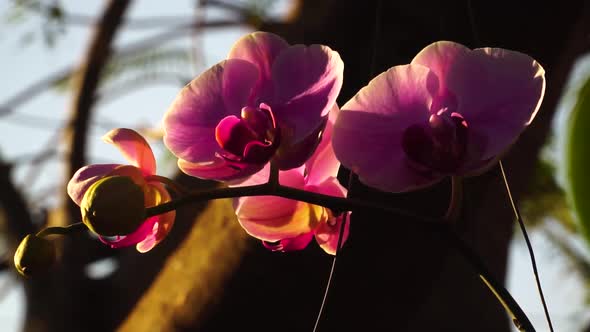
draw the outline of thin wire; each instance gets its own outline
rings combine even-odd
[[[340,226],[337,245],[334,257],[333,258],[331,267],[327,283],[321,305],[314,325],[313,332],[317,332],[327,300],[327,298],[331,285],[335,270],[338,255],[341,249],[343,239],[346,225],[349,221],[351,213],[347,212],[343,212],[346,213]],[[376,69],[376,58],[379,39],[379,35],[381,26],[381,14],[382,0],[379,0],[376,5],[375,15],[374,36],[372,48],[372,52],[369,71],[369,80],[374,76]],[[352,189],[355,178],[355,174],[350,170],[347,188],[347,199],[351,196]]]
[[[498,164],[500,169],[509,199],[521,230],[524,237],[531,261],[533,271],[535,278],[538,291],[543,307],[546,319],[549,326],[550,331],[553,332],[554,331],[548,308],[546,302],[543,292],[538,271],[535,257],[533,249],[527,232],[522,218],[519,210],[513,198],[504,168],[501,159]]]
[[[339,232],[337,245],[334,257],[333,258],[328,280],[326,287],[321,305],[314,326],[313,332],[316,332],[320,322],[325,305],[327,301],[327,298],[335,270],[336,263],[338,255],[341,249],[346,225],[349,221],[351,213],[347,212],[342,212],[346,214],[345,215],[341,224]],[[349,176],[347,187],[347,198],[350,197],[354,181],[355,175],[351,170]]]
[[[528,234],[519,210],[513,198],[507,178],[506,173],[501,160],[498,163],[509,199],[526,244],[530,259],[538,291],[543,307],[546,319],[551,332],[554,331],[552,323],[542,288],[533,249]],[[471,0],[467,0],[467,6],[473,40],[477,47],[481,47],[481,41],[476,26],[474,11]]]
[[[341,224],[336,251],[334,256],[332,260],[332,263],[327,283],[322,301],[316,320],[314,325],[313,332],[317,332],[319,325],[327,299],[333,277],[334,275],[337,258],[340,251],[342,245],[343,235],[345,228],[346,223],[347,223],[351,213],[343,212],[347,215],[345,215]]]

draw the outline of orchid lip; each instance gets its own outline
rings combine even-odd
[[[257,164],[262,164],[268,161],[274,154],[279,145],[280,137],[280,131],[276,124],[271,108],[262,102],[258,108],[248,106],[243,108],[239,117],[231,115],[224,118],[218,123],[215,132],[217,141],[219,145],[224,151],[221,156],[228,161]]]
[[[422,173],[430,173],[451,174],[457,171],[463,165],[467,151],[468,123],[460,113],[453,111],[450,107],[445,107],[430,115],[426,124],[416,124],[409,127],[404,131],[402,139],[402,146],[410,162],[410,165]]]

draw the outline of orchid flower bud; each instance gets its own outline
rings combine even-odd
[[[127,235],[133,232],[141,225],[145,218],[144,195],[143,189],[129,177],[125,176],[107,176],[97,181],[88,188],[80,204],[83,222],[90,230],[100,235],[105,236]]]
[[[18,273],[25,277],[29,277],[36,273],[46,271],[56,262],[56,250],[54,245],[51,241],[33,234],[28,235],[22,240],[17,249],[14,256],[14,263]]]

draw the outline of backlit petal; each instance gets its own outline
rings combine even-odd
[[[229,115],[234,115],[239,117],[242,107],[247,106],[252,95],[259,74],[257,68],[252,64],[244,60],[230,59],[217,64],[192,81],[182,89],[166,113],[164,119],[164,142],[170,151],[179,158],[194,163],[214,161],[216,153],[220,153],[221,149],[215,139],[215,128],[221,119]]]
[[[326,116],[335,103],[342,85],[343,71],[343,63],[338,53],[323,45],[313,45],[309,46],[295,45],[283,51],[276,60],[272,68],[272,78],[275,89],[275,100],[271,106],[281,126],[286,126],[292,129],[292,142],[298,142],[314,131],[322,123],[322,118]]]
[[[73,176],[68,183],[67,187],[67,191],[71,199],[79,206],[86,191],[92,184],[112,171],[120,165],[118,164],[93,164],[95,165],[90,165],[80,168]]]
[[[334,196],[339,197],[346,197],[347,192],[346,188],[341,185],[336,177],[331,177],[324,179],[321,183],[317,184],[306,184],[305,190],[326,195]]]
[[[393,67],[375,78],[354,97],[344,105],[335,123],[332,141],[334,152],[343,165],[358,174],[361,182],[378,189],[391,192],[398,192],[430,185],[440,179],[417,173],[409,164],[402,146],[402,137],[405,130],[413,124],[426,122],[429,117],[433,96],[438,90],[438,79],[427,67],[419,65],[405,65]]]
[[[133,130],[125,128],[120,128],[112,130],[102,137],[103,141],[112,144],[119,149],[119,150],[129,163],[141,169],[146,175],[152,175],[156,173],[156,162],[152,151],[148,143],[140,134]]]
[[[173,226],[175,218],[175,210],[156,216],[157,220],[152,229],[141,242],[137,243],[136,249],[140,252],[144,253],[150,250],[167,236]],[[154,182],[149,182],[147,191],[150,198],[146,203],[146,207],[158,205],[170,201],[171,198],[168,192],[163,186],[162,184]]]
[[[322,208],[302,202],[274,196],[259,196],[255,197],[243,197],[234,199],[234,208],[239,221],[247,233],[259,239],[272,242],[281,240],[287,238],[295,237],[313,230],[322,215]],[[280,172],[280,181],[282,185],[296,188],[303,189],[304,185],[304,180],[303,176],[298,169]]]
[[[142,241],[153,232],[153,230],[159,217],[155,216],[149,218],[143,223],[132,233],[126,236],[122,237],[114,238],[116,239],[99,236],[99,240],[108,245],[112,248],[120,248],[129,246],[134,245]]]
[[[346,217],[349,212],[343,213],[337,217],[330,215],[329,221],[321,223],[318,227],[315,232],[315,236],[316,240],[321,248],[328,254],[335,255],[338,244],[339,237],[340,231],[342,224],[346,219]],[[347,222],[344,229],[343,236],[341,242],[341,246],[345,243],[348,238],[349,234],[350,222]]]
[[[238,220],[247,233],[261,240],[273,242],[286,238],[295,237],[307,232],[311,232],[317,225],[323,214],[323,208],[318,206],[302,202],[293,201],[296,208],[292,211],[285,210],[294,204],[278,201],[287,199],[268,196],[256,197],[251,197],[245,198],[246,202],[241,205],[246,207],[242,209],[242,217],[238,216]],[[270,209],[270,207],[285,208],[282,214],[272,216],[265,212],[254,213],[254,208]]]
[[[306,162],[307,176],[307,184],[318,184],[330,177],[336,177],[339,169],[340,163],[336,157],[332,145],[332,135],[334,124],[340,112],[338,106],[335,104],[330,112],[328,121],[322,135],[321,141],[311,158]]]
[[[251,164],[228,161],[218,156],[210,162],[192,163],[182,159],[178,159],[178,167],[185,173],[192,176],[204,179],[213,179],[221,181],[241,180],[259,171],[265,164]]]
[[[280,37],[274,34],[265,32],[255,32],[242,37],[237,41],[229,52],[228,59],[240,59],[245,60],[255,65],[258,69],[260,73],[257,84],[257,89],[260,93],[262,98],[266,99],[271,97],[273,88],[270,81],[272,68],[273,63],[279,54],[289,47],[288,43]]]
[[[440,41],[431,44],[425,48],[415,56],[411,63],[425,66],[432,70],[439,79],[440,89],[443,91],[447,89],[445,81],[440,79],[448,75],[449,70],[456,61],[460,61],[463,57],[467,56],[471,51],[470,49],[460,44],[448,41]]]
[[[465,117],[471,131],[476,132],[487,139],[483,159],[492,158],[505,150],[517,139],[519,135],[533,119],[540,106],[544,94],[545,84],[544,69],[534,59],[522,53],[496,48],[487,48],[473,50],[468,56],[457,62],[451,67],[445,80],[448,87],[457,97],[458,105],[457,111]]]
[[[303,250],[309,244],[311,240],[314,236],[313,232],[309,232],[298,236],[297,237],[284,239],[277,242],[269,242],[263,241],[263,245],[268,249],[272,251],[278,251],[285,252]]]

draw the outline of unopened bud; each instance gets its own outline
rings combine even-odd
[[[90,230],[100,235],[105,236],[128,235],[137,229],[145,219],[144,193],[141,187],[134,182],[130,177],[124,176],[110,176],[99,180],[90,186],[86,192],[80,205],[83,221]]]
[[[42,237],[39,237],[33,234],[29,234],[23,239],[17,249],[14,256],[14,263],[17,270],[20,274],[26,277],[32,276],[33,274],[45,272],[56,262],[56,251],[54,243]]]

